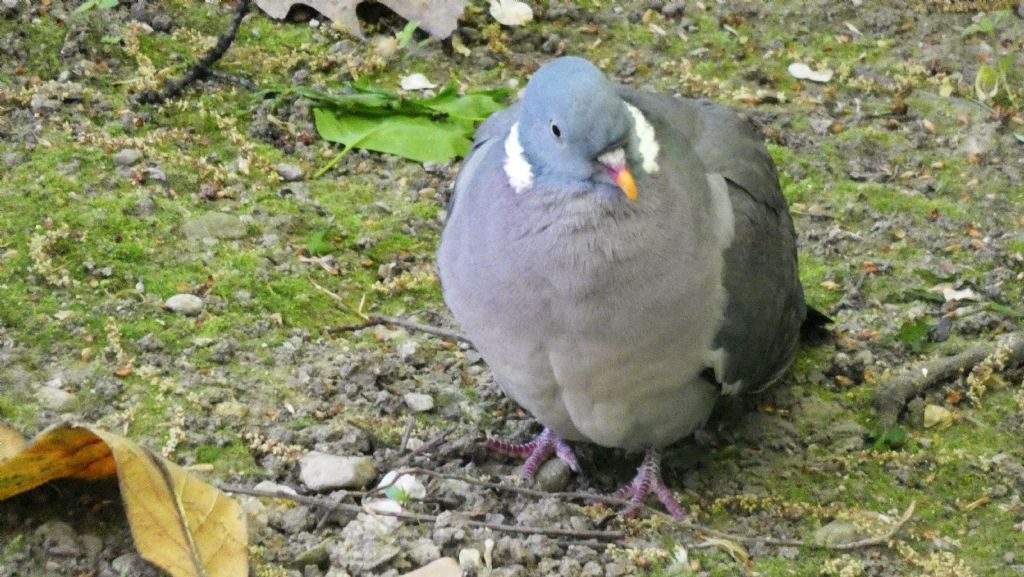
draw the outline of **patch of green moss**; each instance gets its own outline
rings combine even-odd
[[[217,470],[224,473],[229,473],[249,474],[257,472],[259,468],[248,448],[239,441],[235,441],[225,446],[201,445],[194,448],[195,459],[200,463],[213,464]]]

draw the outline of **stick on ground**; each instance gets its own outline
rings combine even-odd
[[[939,358],[907,370],[895,376],[882,385],[874,395],[872,401],[883,425],[894,425],[908,402],[934,385],[968,373],[977,365],[997,351],[999,347],[1006,346],[1009,350],[1009,356],[1005,363],[1006,369],[1024,364],[1024,333],[1016,332],[1004,335],[994,342],[975,346],[957,355]]]

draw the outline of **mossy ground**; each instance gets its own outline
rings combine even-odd
[[[783,557],[772,547],[756,547],[746,567],[719,550],[690,548],[690,555],[708,575],[952,575],[961,560],[977,575],[1010,575],[1024,564],[1024,481],[997,456],[1023,461],[1024,404],[1019,373],[1010,373],[975,405],[961,398],[962,382],[925,399],[954,411],[951,427],[926,429],[908,415],[909,442],[897,451],[863,446],[841,451],[824,430],[841,421],[876,427],[870,396],[884,378],[924,357],[962,348],[1019,325],[1024,281],[1024,150],[1021,114],[1003,92],[990,102],[977,102],[973,74],[997,52],[1017,58],[1008,91],[1024,91],[1024,25],[1016,15],[1003,20],[992,38],[959,34],[977,14],[945,12],[932,3],[856,8],[849,2],[688,5],[683,22],[634,3],[585,2],[569,16],[543,17],[558,6],[541,2],[538,21],[522,29],[506,30],[491,22],[482,4],[470,7],[473,56],[452,55],[436,41],[416,42],[392,54],[335,33],[251,14],[218,69],[272,88],[363,78],[391,90],[407,72],[421,71],[437,83],[453,78],[465,89],[520,85],[545,55],[541,41],[554,36],[559,51],[584,55],[626,84],[721,100],[746,111],[765,132],[801,235],[801,273],[810,303],[836,317],[837,344],[804,351],[778,389],[759,401],[754,413],[793,425],[775,447],[741,433],[721,432],[721,446],[677,469],[684,500],[701,521],[738,534],[801,538],[833,519],[869,512],[897,515],[914,500],[918,511],[896,546],[841,552],[810,548]],[[275,107],[231,83],[205,82],[159,109],[132,103],[132,93],[181,73],[229,22],[230,5],[163,0],[150,5],[175,22],[171,34],[147,31],[121,9],[72,14],[55,1],[0,21],[8,52],[0,66],[0,415],[0,419],[30,434],[65,416],[118,428],[183,462],[209,463],[215,476],[258,481],[266,469],[253,438],[272,423],[299,429],[344,418],[371,432],[379,445],[398,444],[406,419],[396,414],[331,412],[309,399],[320,389],[295,386],[296,367],[277,351],[297,335],[319,339],[330,349],[392,355],[387,339],[329,330],[362,321],[357,312],[433,316],[444,308],[431,266],[450,172],[429,172],[413,162],[355,153],[326,176],[296,185],[281,182],[274,167],[279,161],[297,164],[309,174],[325,164],[333,149],[316,140],[307,110],[291,99]],[[939,282],[972,287],[989,308],[958,322],[948,343],[925,343],[919,356],[897,337],[905,323],[942,315]],[[472,389],[478,377],[467,375],[437,401],[483,406],[463,426],[499,429],[510,407]],[[182,225],[211,210],[231,213],[246,226],[240,238],[204,242],[183,235]],[[673,542],[691,539],[662,526],[635,529],[646,541],[666,543],[633,558],[640,573],[665,574]],[[30,107],[49,81],[75,69],[81,93],[50,111]],[[168,313],[160,307],[166,298],[181,291],[202,293],[207,307],[198,319]],[[825,85],[797,81],[785,69],[794,60],[834,69],[836,77]],[[73,404],[57,411],[44,407],[33,391],[52,380],[76,395]],[[34,531],[29,524],[1,527],[0,564]],[[834,354],[867,351],[873,359],[851,376],[837,369]],[[403,23],[389,17],[366,28],[370,38],[394,35]],[[139,149],[145,160],[131,167],[118,166],[112,156],[126,147]],[[416,427],[428,431],[446,429],[450,416],[420,415]],[[169,446],[183,421],[203,434]],[[423,376],[384,368],[381,373],[421,385]],[[426,341],[420,354],[454,354],[445,345]],[[436,376],[445,370],[429,361],[419,371]],[[146,335],[158,335],[159,349],[143,347]],[[167,181],[147,175],[146,167],[159,167]],[[495,64],[478,67],[478,54],[487,54]],[[225,412],[207,423],[201,416],[214,409]],[[344,379],[315,386],[344,387]]]

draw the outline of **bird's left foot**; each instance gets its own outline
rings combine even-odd
[[[543,432],[532,441],[521,444],[517,444],[501,439],[488,438],[484,444],[489,448],[508,455],[525,459],[522,476],[527,479],[531,479],[543,463],[555,455],[564,462],[574,472],[580,472],[580,467],[571,447],[555,433],[546,427]]]
[[[619,489],[614,495],[621,498],[628,498],[629,502],[621,514],[625,517],[633,517],[640,511],[648,495],[653,492],[671,515],[678,519],[686,518],[686,513],[676,499],[672,492],[663,482],[660,470],[660,455],[656,449],[648,449],[635,478],[628,484]]]

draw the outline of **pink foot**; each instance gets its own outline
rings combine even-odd
[[[485,446],[493,450],[512,456],[526,459],[523,467],[522,476],[529,479],[535,475],[540,466],[554,455],[567,464],[573,472],[579,472],[580,468],[577,460],[570,446],[550,429],[545,428],[543,432],[532,441],[521,444],[516,444],[505,440],[489,438],[484,442]]]
[[[660,455],[656,449],[648,449],[635,477],[632,481],[614,493],[614,496],[622,498],[629,497],[629,503],[621,514],[625,517],[633,517],[639,512],[649,494],[653,491],[659,500],[673,517],[680,519],[686,517],[686,512],[680,505],[671,491],[663,482],[660,471]]]

